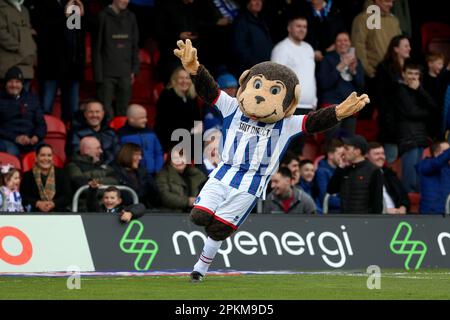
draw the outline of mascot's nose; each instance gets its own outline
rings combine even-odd
[[[265,101],[265,98],[264,98],[260,96],[255,96],[255,97],[257,104],[261,104],[260,103]]]

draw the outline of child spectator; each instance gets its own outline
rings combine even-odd
[[[307,159],[300,161],[300,179],[299,186],[309,195],[314,199],[316,199],[318,195],[318,192],[317,187],[315,184],[315,170],[313,162],[310,160]]]
[[[428,146],[428,134],[426,126],[426,122],[436,107],[433,99],[421,85],[420,81],[421,71],[420,66],[411,62],[406,62],[404,66],[403,74],[403,81],[397,89],[394,102],[395,110],[395,126],[394,130],[400,156],[402,163],[402,181],[407,192],[419,192],[419,182],[415,167],[422,157],[423,149]]]
[[[14,168],[10,164],[1,167],[1,174],[0,201],[0,211],[5,212],[24,212],[21,195],[19,189],[21,179],[19,170]]]
[[[430,53],[432,54],[427,55],[426,60],[428,68],[428,72],[423,76],[423,87],[434,99],[438,108],[431,114],[427,124],[427,128],[431,138],[435,139],[437,138],[442,139],[444,131],[442,127],[436,124],[442,123],[444,101],[447,88],[450,83],[450,64],[444,69],[444,62],[445,58],[443,54]]]
[[[88,195],[87,204],[88,211],[93,212],[105,212],[114,214],[119,216],[120,221],[127,223],[131,221],[131,219],[135,219],[140,217],[144,214],[145,208],[142,204],[134,204],[126,207],[122,205],[122,199],[120,190],[113,186],[106,188],[103,194],[102,200],[102,204],[100,206],[97,200],[97,195],[98,189],[100,185],[96,179],[89,181],[89,186],[90,186]]]
[[[291,172],[292,174],[293,184],[296,185],[300,182],[300,170],[299,166],[300,162],[298,158],[293,152],[289,151],[284,155],[284,156],[280,163],[280,167],[284,167],[288,168]]]
[[[346,166],[343,155],[344,151],[344,146],[341,141],[336,139],[332,139],[326,146],[326,158],[322,159],[319,163],[315,175],[318,191],[318,196],[316,200],[316,205],[318,209],[318,212],[323,212],[323,202],[325,197],[327,193],[327,186],[337,167],[344,167]],[[338,195],[330,195],[328,202],[328,213],[335,213],[339,212],[340,208],[340,199]]]

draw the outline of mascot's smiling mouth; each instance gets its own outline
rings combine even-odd
[[[267,118],[273,115],[277,115],[277,113],[276,109],[271,113],[265,116],[257,116],[254,114],[249,114],[246,110],[243,103],[244,102],[244,98],[242,98],[240,102],[242,108],[245,112],[248,117],[253,120],[257,120]]]

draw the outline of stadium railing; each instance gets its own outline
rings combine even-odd
[[[328,201],[329,203],[330,194],[326,193],[325,197],[324,198],[322,207],[323,211],[323,214],[328,214],[329,210],[329,206]]]
[[[73,197],[72,204],[72,212],[78,212],[78,202],[81,195],[81,194],[89,188],[89,184],[84,186],[80,187],[76,192]],[[132,197],[133,203],[134,204],[138,204],[139,202],[139,198],[135,191],[127,186],[115,185],[115,187],[121,191],[125,191],[130,193]],[[100,186],[99,189],[105,189],[109,187],[110,186],[106,185],[104,186]]]

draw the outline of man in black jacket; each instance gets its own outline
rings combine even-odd
[[[343,139],[345,149],[344,154],[347,161],[351,165],[344,167],[337,167],[328,185],[327,190],[329,194],[339,194],[341,201],[341,213],[348,214],[355,214],[382,213],[383,209],[383,176],[380,170],[364,157],[367,151],[367,142],[363,136],[355,135],[354,137]]]
[[[126,111],[132,92],[132,85],[135,76],[139,71],[139,49],[138,45],[139,35],[135,15],[127,9],[129,0],[113,0],[112,4],[101,11],[98,17],[98,29],[93,44],[93,51],[92,55],[94,72],[94,78],[98,85],[98,97],[103,103],[107,112],[110,117],[126,115]],[[116,101],[115,106],[115,113],[112,108],[114,96]]]
[[[410,207],[410,202],[407,193],[397,175],[393,170],[386,166],[386,160],[384,148],[379,142],[370,142],[368,148],[367,159],[382,171],[384,178],[383,193],[384,209],[384,213],[393,214],[403,214],[407,213]]]
[[[403,79],[401,84],[397,89],[394,103],[395,109],[395,133],[402,164],[402,182],[407,192],[420,192],[419,179],[415,167],[422,159],[423,149],[429,145],[428,140],[427,121],[433,111],[437,108],[433,99],[429,94],[422,86],[420,81],[421,73],[421,66],[408,60],[404,66],[402,75]]]
[[[37,146],[44,138],[47,130],[45,120],[42,113],[38,98],[31,93],[24,90],[24,78],[21,70],[17,67],[12,67],[7,72],[5,76],[5,89],[0,94],[0,151],[5,152],[20,157],[20,154],[34,150]]]

